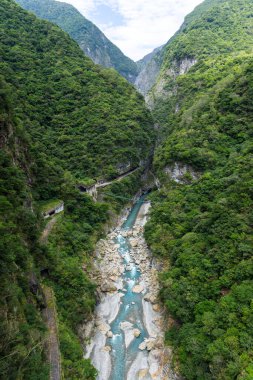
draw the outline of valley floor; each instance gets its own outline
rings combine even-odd
[[[92,336],[90,343],[87,348],[86,357],[91,359],[99,374],[97,380],[117,380],[121,379],[132,380],[138,379],[149,380],[154,379],[161,380],[165,378],[170,380],[179,379],[173,372],[171,368],[172,357],[170,349],[164,347],[164,326],[165,320],[158,299],[159,287],[156,268],[152,263],[152,258],[143,236],[143,229],[147,220],[150,203],[140,198],[131,211],[124,223],[119,225],[113,232],[109,233],[105,240],[100,240],[97,245],[96,258],[96,267],[97,271],[96,278],[99,284],[99,296],[100,302],[96,309],[95,318],[86,329],[86,336]]]

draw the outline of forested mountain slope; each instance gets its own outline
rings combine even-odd
[[[251,1],[206,0],[195,8],[193,12],[186,17],[184,22],[179,30],[163,47],[157,51],[142,69],[142,72],[137,79],[137,87],[146,95],[151,89],[147,99],[152,108],[154,107],[154,102],[163,104],[167,96],[173,89],[172,83],[177,76],[189,70],[193,64],[203,58],[211,55],[228,54],[234,51],[247,50],[253,45],[250,37],[252,33],[252,24]],[[158,118],[162,111],[162,106],[157,112]]]
[[[112,43],[100,30],[98,27],[88,20],[82,15],[70,4],[52,0],[16,0],[22,7],[36,14],[40,18],[44,19],[56,24],[69,34],[79,45],[84,52],[86,56],[90,57],[96,64],[99,64],[105,67],[114,68],[124,77],[130,82],[134,82],[138,72],[138,68],[134,61],[124,55],[119,48]]]
[[[26,120],[26,129],[32,138],[34,144],[39,145],[39,151],[50,155],[54,161],[52,166],[56,168],[57,164],[65,169],[70,170],[78,177],[88,177],[109,176],[117,173],[118,164],[134,167],[138,166],[140,161],[147,157],[151,146],[152,122],[149,114],[140,95],[126,81],[113,71],[96,66],[87,58],[83,54],[77,45],[57,27],[47,22],[36,20],[35,16],[27,14],[10,2],[8,10],[3,2],[1,15],[2,37],[1,56],[5,57],[1,65],[1,72],[4,76],[6,81],[13,87],[13,97],[12,102],[15,106],[17,116]]]
[[[40,290],[33,292],[28,288],[33,272],[33,257],[39,255],[40,249],[37,243],[38,233],[37,216],[31,211],[31,195],[26,175],[29,177],[29,162],[31,158],[27,150],[27,142],[19,122],[15,119],[8,98],[8,90],[1,80],[1,90],[0,101],[1,120],[0,125],[1,129],[0,152],[1,159],[0,168],[1,187],[0,206],[1,210],[0,217],[0,223],[1,237],[0,241],[1,261],[1,302],[0,325],[1,342],[0,347],[1,358],[0,367],[1,378],[13,379],[18,378],[30,378],[47,379],[48,371],[44,354],[41,348],[41,343],[45,335],[45,327],[38,309],[43,306],[43,298]],[[38,344],[38,349],[34,348]]]
[[[0,4],[1,19],[0,24],[0,70],[1,100],[0,104],[1,188],[0,202],[1,254],[1,352],[0,371],[2,379],[49,379],[45,345],[48,332],[41,316],[46,306],[42,284],[50,287],[55,293],[63,374],[65,379],[94,379],[96,374],[89,362],[83,359],[83,351],[77,335],[78,328],[92,313],[96,301],[95,296],[96,285],[89,279],[94,244],[102,233],[102,228],[112,210],[113,199],[106,203],[94,203],[91,198],[75,189],[78,181],[116,177],[122,168],[134,168],[149,157],[154,137],[152,120],[142,98],[128,82],[113,70],[101,69],[85,56],[76,43],[65,33],[51,23],[40,20],[25,11],[12,0],[2,0]],[[64,214],[57,215],[56,223],[47,245],[41,244],[40,237],[46,223],[41,216],[41,207],[49,202],[59,200],[64,201]],[[121,188],[126,198],[137,190],[138,173],[118,184],[115,191]]]
[[[153,108],[156,103],[155,111],[162,123],[167,121],[164,117],[164,112],[167,112],[168,100],[176,89],[176,78],[180,75],[187,73],[194,64],[199,63],[211,57],[223,55],[229,55],[235,52],[246,51],[251,52],[253,43],[252,34],[252,15],[251,2],[248,0],[236,0],[228,1],[224,0],[218,1],[214,0],[205,1],[195,8],[193,12],[187,16],[181,28],[162,50],[162,62],[160,71],[155,84],[148,97],[148,101]]]
[[[253,377],[253,330],[252,321],[253,267],[252,210],[253,202],[252,183],[253,153],[252,149],[253,125],[252,97],[253,93],[253,56],[252,52],[253,36],[253,15],[250,1],[242,0],[231,1],[206,1],[189,16],[181,33],[177,34],[167,49],[159,79],[153,90],[154,110],[155,117],[160,126],[160,143],[155,152],[154,167],[163,188],[153,196],[153,211],[146,229],[146,237],[154,253],[161,257],[166,268],[161,275],[161,298],[174,320],[166,339],[174,345],[178,356],[182,373],[187,379],[196,380],[208,379],[217,380],[237,379],[248,380]]]

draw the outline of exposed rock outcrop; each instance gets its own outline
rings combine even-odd
[[[155,102],[160,98],[166,98],[177,95],[177,91],[176,78],[181,75],[185,74],[197,63],[197,59],[191,57],[187,57],[180,61],[174,60],[170,65],[168,69],[160,71],[156,76],[154,86],[150,92],[146,94],[146,102],[151,110],[154,106]],[[170,87],[169,85],[169,90],[166,88],[169,80],[170,79],[174,82]],[[179,104],[177,104],[175,110],[176,114],[179,110]],[[160,69],[161,69],[162,64],[161,62]]]
[[[170,178],[171,179],[178,183],[184,184],[187,183],[191,183],[191,182],[199,179],[202,173],[196,170],[191,166],[190,165],[179,162],[175,162],[175,163],[165,167],[164,171]]]

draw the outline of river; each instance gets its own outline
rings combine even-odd
[[[164,336],[164,319],[157,298],[159,287],[156,268],[151,265],[152,259],[143,236],[143,229],[147,219],[150,204],[143,195],[135,204],[129,213],[126,220],[103,240],[98,243],[96,264],[100,286],[99,294],[100,302],[96,309],[96,313],[93,325],[90,343],[87,347],[86,358],[90,358],[98,373],[97,380],[148,380],[177,379],[171,368],[171,350],[163,346]]]

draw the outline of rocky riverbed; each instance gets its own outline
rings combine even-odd
[[[143,236],[143,231],[148,215],[150,205],[147,201],[139,205],[136,220],[131,223],[127,222],[121,227],[122,223],[109,234],[105,240],[100,240],[96,248],[95,279],[98,284],[98,295],[99,303],[96,309],[94,320],[85,326],[85,336],[91,340],[86,349],[86,358],[91,358],[93,364],[98,370],[98,380],[136,380],[140,379],[147,380],[154,379],[161,380],[166,379],[175,380],[180,378],[171,370],[171,350],[164,347],[164,332],[165,322],[162,309],[158,299],[159,286],[156,267],[152,263],[152,257]]]

